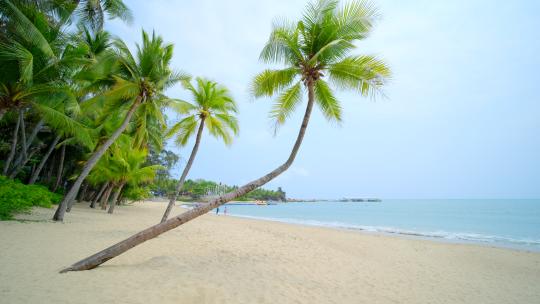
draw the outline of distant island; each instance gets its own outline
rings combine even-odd
[[[340,202],[382,202],[382,200],[377,198],[344,198],[340,200],[338,201]]]
[[[290,202],[341,202],[382,202],[382,199],[376,198],[352,198],[332,199],[299,199],[289,198],[285,201]]]

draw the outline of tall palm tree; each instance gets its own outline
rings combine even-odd
[[[173,45],[164,43],[162,38],[154,33],[150,36],[143,30],[142,35],[142,46],[138,45],[136,58],[131,52],[123,41],[116,39],[115,44],[118,54],[117,59],[120,65],[118,74],[114,76],[115,84],[111,89],[85,102],[87,106],[104,99],[111,109],[117,108],[116,114],[123,116],[123,121],[105,142],[98,147],[89,159],[85,163],[79,175],[60,203],[53,217],[54,221],[62,221],[68,204],[75,198],[83,181],[106,151],[126,129],[136,111],[144,103],[166,103],[170,101],[163,93],[165,89],[182,80],[189,79],[186,75],[173,72],[170,66],[170,61],[172,57]],[[110,112],[104,114],[110,116]]]
[[[191,220],[225,203],[249,192],[265,184],[289,168],[295,159],[305,134],[314,103],[318,105],[328,119],[340,120],[341,108],[330,87],[324,79],[327,75],[331,82],[339,88],[354,89],[364,96],[373,94],[381,88],[390,74],[389,68],[382,62],[372,56],[348,56],[349,51],[355,48],[354,42],[366,38],[377,15],[374,7],[364,1],[354,2],[338,7],[338,1],[321,0],[315,3],[308,4],[302,19],[295,23],[275,24],[269,39],[261,54],[261,58],[264,62],[285,64],[286,68],[278,70],[266,70],[256,76],[252,88],[255,96],[269,96],[278,95],[277,102],[270,115],[281,124],[301,101],[303,88],[307,91],[307,105],[297,138],[289,157],[282,165],[269,173],[213,200],[207,204],[197,207],[157,225],[148,228],[61,271],[85,270],[94,268],[108,260],[142,243]]]
[[[195,142],[190,156],[177,185],[175,193],[171,197],[166,210],[162,218],[161,222],[165,222],[169,215],[184,184],[186,178],[193,163],[200,144],[205,125],[211,135],[215,137],[223,140],[225,144],[230,145],[232,140],[231,133],[235,135],[238,133],[238,123],[236,118],[233,114],[237,112],[236,104],[225,87],[219,85],[215,82],[201,78],[196,78],[197,89],[190,82],[184,81],[183,86],[192,93],[194,104],[184,101],[177,103],[175,108],[181,113],[187,114],[187,116],[174,125],[168,132],[168,136],[176,135],[176,143],[181,146],[185,146],[190,138],[196,133]]]

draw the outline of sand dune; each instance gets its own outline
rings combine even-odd
[[[159,221],[166,203],[139,203],[132,206],[120,207],[114,215],[77,205],[63,224],[47,221],[54,210],[37,209],[30,215],[23,216],[38,222],[0,222],[0,303],[278,303],[540,303],[540,254],[471,245],[450,244],[312,227],[308,227],[219,216],[207,215],[144,244],[92,271],[57,274],[60,269],[137,231]]]

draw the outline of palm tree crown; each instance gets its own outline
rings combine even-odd
[[[190,138],[195,132],[200,121],[204,121],[204,125],[213,137],[220,138],[228,145],[232,143],[232,135],[236,135],[239,129],[237,120],[234,114],[237,113],[237,107],[227,88],[207,79],[201,78],[196,78],[197,87],[195,87],[188,81],[182,81],[183,87],[190,91],[193,97],[193,103],[185,101],[180,101],[172,106],[178,112],[186,116],[177,123],[172,126],[168,132],[168,136],[176,135],[176,142],[178,145],[185,146]]]
[[[156,139],[156,132],[161,132],[165,124],[165,120],[162,115],[162,108],[176,102],[163,94],[166,89],[179,82],[190,78],[187,74],[173,71],[170,66],[173,50],[173,45],[164,43],[162,38],[154,33],[150,36],[143,30],[142,35],[142,45],[137,45],[137,51],[134,56],[125,43],[120,40],[115,40],[114,44],[116,51],[115,59],[118,65],[112,74],[114,84],[110,90],[98,95],[83,104],[84,109],[101,109],[101,120],[110,120],[108,113],[123,113],[132,107],[136,107],[135,118],[130,129],[135,139],[134,145],[138,148],[146,148],[149,142],[154,143],[156,147],[161,145]],[[96,104],[102,104],[102,107],[96,107]]]
[[[130,183],[136,186],[141,183],[152,181],[154,179],[156,171],[164,167],[155,165],[144,166],[145,161],[148,154],[147,150],[142,150],[132,149],[132,139],[126,136],[125,138],[119,139],[116,145],[114,145],[104,157],[102,157],[89,176],[90,180],[98,182],[111,181],[115,184]]]
[[[178,182],[175,193],[170,199],[166,210],[162,218],[161,223],[166,221],[183,186],[185,180],[193,163],[199,147],[204,127],[206,126],[210,133],[214,137],[222,139],[228,146],[232,141],[231,133],[238,134],[238,123],[236,117],[232,114],[237,112],[237,107],[229,92],[224,86],[220,86],[215,82],[201,78],[196,79],[197,85],[196,89],[189,81],[183,81],[183,86],[193,94],[194,103],[190,103],[185,101],[178,101],[173,107],[180,113],[187,116],[181,120],[170,129],[167,136],[171,136],[176,135],[176,143],[182,146],[186,145],[190,137],[196,133],[195,143],[189,158]]]
[[[275,23],[269,39],[259,57],[264,62],[286,64],[284,69],[268,69],[255,76],[252,87],[252,92],[255,97],[279,95],[270,114],[277,126],[283,124],[302,100],[302,84],[313,89],[314,101],[328,120],[342,121],[342,109],[329,84],[324,78],[328,77],[329,81],[338,88],[356,90],[364,96],[376,93],[390,76],[390,70],[382,61],[373,56],[348,56],[349,51],[355,48],[354,42],[367,37],[377,16],[377,10],[366,1],[354,1],[340,7],[337,0],[321,0],[308,4],[301,20],[296,23],[284,21]]]
[[[118,18],[129,23],[133,20],[132,14],[128,7],[124,4],[122,0],[77,0],[76,14],[79,18],[79,23],[89,25],[94,30],[98,31],[102,30],[106,16],[110,19]]]

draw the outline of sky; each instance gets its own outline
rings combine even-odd
[[[540,198],[540,37],[539,1],[419,1],[373,0],[381,14],[370,37],[358,43],[352,54],[371,54],[385,60],[392,70],[392,79],[384,89],[384,96],[373,100],[348,91],[338,93],[344,112],[342,124],[328,123],[316,109],[298,156],[292,167],[265,187],[274,189],[280,186],[293,198],[377,197],[382,198]],[[134,14],[134,22],[130,25],[114,20],[106,28],[132,45],[141,40],[141,29],[153,30],[175,46],[173,67],[196,76],[207,77],[228,87],[239,105],[240,134],[229,148],[205,133],[189,179],[203,178],[239,186],[267,173],[286,161],[302,120],[303,108],[299,109],[275,135],[268,115],[273,100],[268,98],[255,99],[249,95],[249,86],[254,75],[268,67],[257,59],[269,35],[272,22],[279,18],[299,20],[307,0],[230,0],[226,1],[124,0]],[[167,145],[183,159],[173,170],[178,177],[191,151],[191,143],[184,148]],[[190,95],[178,85],[166,93],[173,98],[189,99]]]

